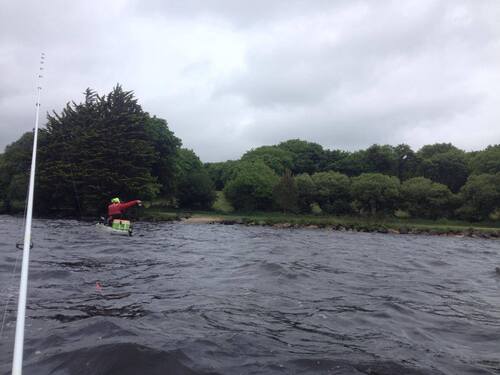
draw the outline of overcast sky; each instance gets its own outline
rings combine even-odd
[[[218,161],[239,157],[250,148],[296,138],[317,142],[329,149],[357,150],[375,143],[392,144],[406,143],[417,149],[424,144],[449,141],[466,150],[480,149],[500,142],[500,0],[396,0],[392,1],[320,0],[274,0],[92,1],[0,1],[0,150],[33,127],[36,78],[40,51],[47,55],[42,104],[42,111],[60,110],[68,101],[82,101],[82,92],[89,86],[104,95],[117,83],[135,92],[145,111],[166,119],[185,147],[193,149],[204,161]]]

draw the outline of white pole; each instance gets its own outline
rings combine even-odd
[[[33,201],[36,159],[39,116],[41,89],[38,85],[37,92],[36,113],[33,146],[30,175],[26,216],[23,250],[23,255],[19,295],[15,337],[14,351],[12,371],[12,375],[22,375],[23,351],[26,304],[27,293],[28,273],[30,248],[31,244],[31,229],[32,221]],[[43,53],[42,58],[43,61]]]

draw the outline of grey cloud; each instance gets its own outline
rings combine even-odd
[[[449,9],[437,3],[413,18],[404,17],[392,6],[383,16],[377,13],[377,5],[373,5],[367,9],[366,24],[355,25],[346,32],[340,29],[343,39],[329,43],[317,37],[316,43],[311,43],[307,28],[292,40],[281,40],[278,45],[255,46],[248,53],[246,69],[238,75],[231,77],[219,87],[215,94],[230,94],[241,95],[253,106],[271,107],[275,105],[306,105],[322,100],[334,90],[344,87],[357,87],[361,90],[365,90],[387,75],[393,67],[390,63],[399,60],[399,64],[408,63],[422,55],[435,53],[450,41],[450,36],[475,46],[485,35],[480,32],[472,33],[472,27],[464,28],[460,26],[445,31],[450,25],[444,25],[444,19]],[[426,71],[418,71],[414,73],[425,75]],[[436,59],[435,64],[441,63]]]
[[[93,3],[76,3],[69,5],[64,1],[48,2],[10,2],[3,4],[0,16],[0,68],[2,72],[2,80],[0,92],[0,151],[6,145],[16,140],[19,136],[34,126],[34,109],[40,53],[44,51],[47,57],[42,80],[42,107],[41,124],[45,123],[45,113],[60,109],[70,100],[80,101],[82,92],[89,86],[99,90],[108,89],[122,78],[121,72],[116,75],[118,65],[123,67],[124,53],[114,54],[125,42],[110,33],[111,15],[100,15]],[[124,29],[123,25],[114,26],[115,33]]]
[[[315,13],[330,10],[348,4],[354,4],[362,1],[356,0],[316,0],[312,2],[301,0],[276,0],[272,1],[264,0],[244,1],[222,0],[214,0],[210,1],[200,0],[169,1],[155,0],[145,1],[134,0],[135,11],[148,16],[158,16],[173,19],[189,19],[203,22],[207,20],[226,22],[233,27],[242,28],[260,27],[260,25],[285,19],[291,15]]]
[[[416,127],[429,125],[427,123],[438,124],[446,123],[458,114],[468,114],[480,101],[479,97],[463,95],[456,95],[441,99],[424,99],[410,103],[402,103],[392,106],[382,104],[367,111],[355,111],[355,106],[346,110],[339,109],[332,106],[326,111],[321,108],[313,110],[298,109],[294,111],[277,115],[270,111],[261,117],[262,121],[247,128],[244,137],[256,145],[269,144],[274,144],[290,138],[300,138],[319,143],[328,148],[337,148],[354,150],[366,147],[374,143],[394,144],[407,143],[416,146],[423,144],[422,140],[408,137],[408,131]]]
[[[500,118],[498,86],[500,82],[500,72],[497,66],[500,55],[499,1],[494,0],[474,1],[468,0],[349,1],[270,1],[239,2],[230,0],[142,1],[135,0],[112,2],[93,1],[72,3],[57,0],[49,2],[4,2],[0,16],[0,150],[33,126],[36,69],[40,50],[47,53],[46,77],[42,99],[43,111],[59,110],[70,100],[80,101],[85,88],[90,87],[104,95],[118,82],[128,90],[133,90],[146,111],[166,119],[174,132],[206,162],[238,157],[249,148],[297,137],[316,141],[327,147],[358,149],[373,143],[409,143],[416,146],[437,141],[451,141],[464,148],[481,148],[490,143],[500,143],[500,132],[493,126]]]

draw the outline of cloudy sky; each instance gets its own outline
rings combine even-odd
[[[127,90],[133,90],[146,111],[166,119],[176,135],[204,161],[218,161],[238,157],[250,148],[296,138],[317,142],[328,148],[355,150],[377,143],[407,143],[416,148],[433,142],[450,142],[467,150],[481,149],[490,144],[500,143],[500,1],[496,0],[285,0],[261,0],[245,1],[223,0],[141,1],[137,0],[83,1],[0,1],[0,150],[33,127],[36,78],[40,51],[47,55],[42,104],[42,111],[60,110],[68,101],[80,101],[84,90],[89,86],[102,94],[109,92],[117,82]]]

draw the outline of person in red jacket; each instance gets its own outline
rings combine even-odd
[[[111,203],[108,207],[108,225],[112,224],[113,219],[120,219],[127,209],[136,205],[141,205],[142,202],[139,200],[135,200],[123,203],[121,203],[119,198],[112,198]]]

